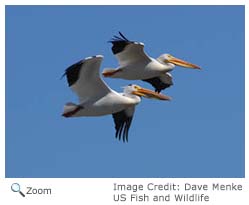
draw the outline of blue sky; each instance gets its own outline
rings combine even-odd
[[[245,160],[244,139],[244,66],[244,6],[239,6],[6,6],[6,177],[244,177]],[[60,117],[65,102],[77,102],[77,98],[67,86],[66,79],[59,79],[67,67],[85,57],[100,54],[105,57],[101,68],[117,66],[117,61],[111,52],[111,45],[106,42],[120,30],[129,39],[143,42],[147,53],[154,58],[163,53],[168,53],[201,66],[201,71],[177,68],[172,73],[175,85],[163,92],[173,98],[172,102],[167,102],[144,99],[137,107],[129,135],[129,143],[121,143],[114,138],[115,130],[111,115],[104,117],[68,119]],[[104,79],[116,91],[122,91],[121,87],[131,83],[135,83],[147,88],[151,88],[149,84],[142,82],[111,79]]]

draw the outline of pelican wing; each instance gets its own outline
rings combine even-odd
[[[149,56],[144,52],[144,44],[139,42],[131,41],[130,41],[120,32],[119,31],[120,36],[114,36],[110,42],[113,44],[112,49],[113,54],[117,57],[118,60],[121,67],[128,66],[126,65],[134,64],[138,62],[149,62],[151,61]]]
[[[104,56],[98,55],[86,58],[74,64],[66,69],[65,72],[64,76],[66,75],[69,87],[77,94],[79,98],[81,103],[85,102],[89,100],[96,99],[105,95],[110,92],[111,92],[111,90],[101,78],[100,79],[99,70],[100,66]]]
[[[120,140],[121,140],[121,136],[124,142],[128,142],[128,135],[129,129],[131,125],[133,117],[135,110],[135,106],[132,106],[128,108],[119,112],[112,114],[114,120],[116,132],[115,137]]]
[[[155,88],[155,92],[156,92],[160,93],[161,91],[162,90],[163,90],[173,85],[173,82],[172,77],[170,73],[166,73],[161,75],[160,76],[148,79],[143,79],[142,81],[148,82],[149,83]]]

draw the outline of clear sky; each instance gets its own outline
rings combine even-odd
[[[245,165],[244,134],[244,73],[245,69],[244,60],[244,6],[238,6],[43,6],[6,6],[6,177],[244,177]],[[117,61],[111,51],[111,45],[106,42],[120,31],[129,39],[143,42],[147,53],[154,58],[163,53],[168,53],[201,66],[201,71],[177,67],[172,73],[174,80],[174,86],[162,92],[174,98],[171,102],[144,99],[137,107],[129,135],[129,144],[115,140],[114,122],[111,115],[101,117],[66,119],[60,116],[65,102],[77,102],[77,98],[67,86],[66,79],[59,80],[65,69],[72,64],[88,56],[100,54],[105,57],[101,68],[117,66]],[[124,85],[135,83],[147,88],[152,86],[143,82],[112,79],[104,79],[114,90],[121,92]]]

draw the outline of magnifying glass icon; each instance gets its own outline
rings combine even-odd
[[[24,198],[25,196],[23,193],[23,192],[20,191],[20,185],[17,183],[13,183],[11,186],[11,190],[14,192],[19,192]]]

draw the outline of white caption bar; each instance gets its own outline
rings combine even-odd
[[[248,184],[245,179],[186,179],[166,179],[162,178],[134,179],[127,179],[5,179],[0,185],[0,192],[1,194],[0,203],[9,202],[8,204],[45,204],[85,204],[89,205],[102,204],[106,204],[110,205],[115,204],[159,204],[200,204],[215,205],[226,204],[226,205],[238,203],[242,205],[248,204]]]

